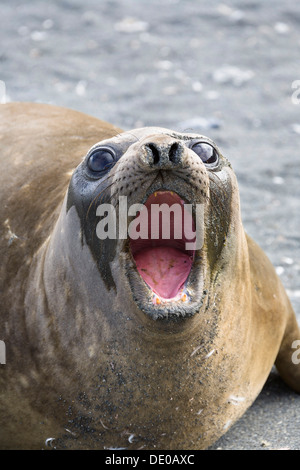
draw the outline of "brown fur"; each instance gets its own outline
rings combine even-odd
[[[79,219],[74,207],[67,211],[64,199],[72,171],[90,147],[97,141],[110,138],[120,132],[115,127],[75,111],[40,104],[7,104],[0,107],[1,183],[1,322],[0,339],[6,341],[7,363],[0,366],[0,448],[44,448],[46,438],[55,438],[54,445],[59,448],[96,448],[125,447],[129,449],[200,449],[208,447],[239,418],[257,397],[275,361],[282,378],[295,390],[300,393],[300,366],[292,363],[292,342],[300,338],[300,334],[293,310],[280,281],[265,254],[244,232],[240,216],[238,190],[233,171],[228,167],[232,195],[225,214],[231,213],[230,226],[220,256],[216,260],[211,252],[213,244],[206,246],[207,277],[204,285],[208,293],[198,314],[175,322],[155,321],[140,310],[130,293],[131,286],[124,272],[124,255],[116,256],[110,265],[117,289],[109,289],[102,280],[88,246],[82,243]],[[137,150],[148,131],[137,131]],[[151,140],[164,140],[163,131],[156,129]],[[222,216],[218,211],[211,211],[211,224]],[[214,202],[222,200],[224,195],[217,193]]]

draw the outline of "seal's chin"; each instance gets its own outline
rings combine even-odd
[[[149,196],[142,209],[138,214],[133,225],[133,230],[129,231],[131,253],[135,263],[137,271],[143,280],[152,291],[154,303],[159,304],[163,302],[174,302],[180,300],[186,301],[188,295],[186,289],[187,280],[191,271],[195,255],[195,251],[188,246],[195,241],[195,224],[191,213],[185,207],[185,202],[176,192],[166,191],[157,191]],[[135,232],[138,224],[140,231]]]

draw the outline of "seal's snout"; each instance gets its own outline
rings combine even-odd
[[[172,140],[166,142],[164,138],[163,141],[154,140],[147,143],[143,145],[143,161],[148,165],[153,168],[162,169],[171,169],[181,163],[182,156],[184,151],[184,147],[182,143],[172,139]]]

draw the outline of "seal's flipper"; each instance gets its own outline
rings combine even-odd
[[[292,307],[290,305],[290,310],[286,328],[283,338],[275,363],[277,370],[285,382],[294,390],[300,394],[300,330]]]

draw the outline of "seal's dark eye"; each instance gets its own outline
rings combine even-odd
[[[114,158],[114,154],[112,150],[107,148],[99,148],[95,150],[94,150],[90,156],[89,155],[88,164],[89,169],[93,171],[94,172],[102,172],[107,170],[111,167],[115,160]]]
[[[210,144],[204,143],[197,143],[192,146],[192,150],[200,157],[204,164],[211,165],[216,165],[218,161],[219,157],[217,151]]]

